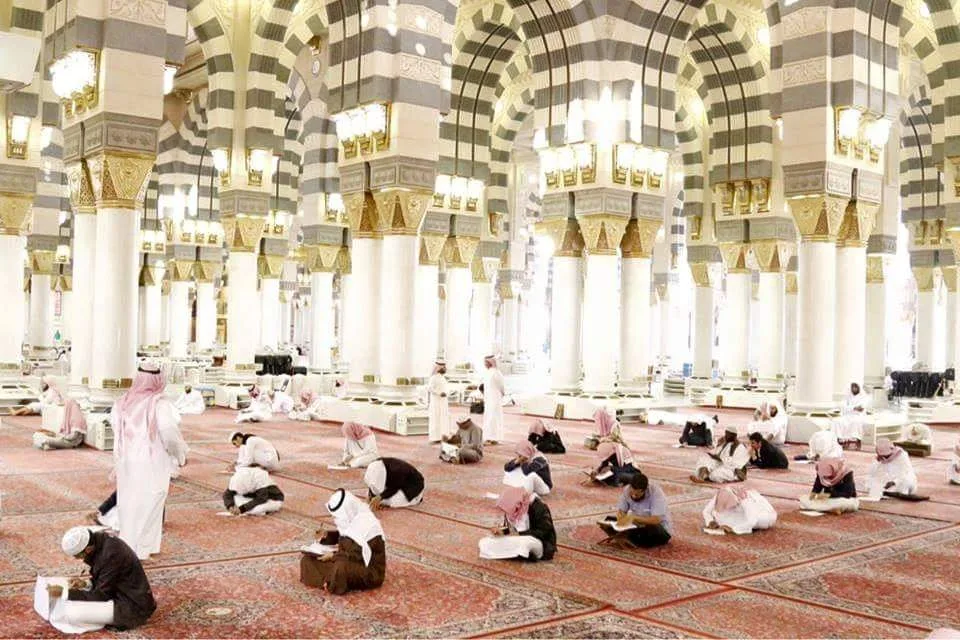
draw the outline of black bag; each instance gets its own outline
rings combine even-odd
[[[542,437],[535,434],[530,434],[528,438],[531,443],[542,453],[549,454],[562,454],[566,453],[566,449],[558,432],[547,431]]]
[[[474,414],[481,415],[484,413],[484,403],[485,402],[481,401],[471,403],[469,411],[470,414]]]
[[[683,443],[690,446],[703,447],[712,445],[710,435],[706,423],[702,422],[698,423],[691,422],[687,422],[684,429]]]

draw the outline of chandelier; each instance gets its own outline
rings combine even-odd
[[[345,157],[349,159],[354,157],[382,151],[388,148],[389,142],[389,124],[390,104],[377,102],[351,109],[334,115],[333,119],[336,125],[336,131],[338,139],[343,148]]]
[[[97,89],[98,65],[98,54],[92,51],[78,49],[70,52],[53,62],[50,67],[53,91],[60,99],[64,105],[66,117],[72,117],[74,113],[81,113],[95,106],[98,102]]]
[[[463,209],[469,212],[477,211],[480,200],[484,194],[485,184],[482,180],[457,175],[439,174],[435,178],[434,201],[434,206],[458,210]]]

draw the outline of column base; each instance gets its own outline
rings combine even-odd
[[[818,417],[836,417],[840,411],[838,406],[835,402],[823,403],[792,402],[787,410],[788,415],[793,416]]]
[[[379,384],[373,381],[357,382],[351,381],[347,381],[347,387],[345,400],[361,402],[373,402],[377,400],[377,393],[379,388]]]
[[[375,402],[382,405],[389,406],[411,407],[416,406],[422,406],[419,400],[419,394],[418,387],[412,383],[407,385],[391,385],[381,384],[378,388]]]
[[[109,408],[113,406],[117,399],[125,393],[128,389],[107,389],[95,387],[90,387],[87,396],[87,402],[90,407],[92,412],[98,413],[104,411],[109,412]]]

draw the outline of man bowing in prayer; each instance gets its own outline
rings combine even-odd
[[[505,382],[502,374],[497,367],[495,355],[485,356],[484,362],[486,369],[483,392],[484,396],[483,431],[487,439],[487,443],[497,445],[503,438],[503,397],[505,393]]]
[[[179,428],[180,417],[172,402],[164,396],[165,380],[158,365],[145,364],[140,367],[130,390],[114,404],[110,420],[115,437],[114,456],[117,484],[118,516],[120,537],[142,560],[160,551],[164,508],[172,473],[177,465],[185,465],[188,448],[181,435]]]

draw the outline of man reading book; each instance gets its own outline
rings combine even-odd
[[[598,525],[610,536],[611,541],[624,540],[634,547],[650,548],[666,544],[671,539],[671,524],[666,497],[661,487],[656,483],[651,483],[643,473],[638,471],[633,476],[627,486],[623,488],[617,507],[617,514],[615,518],[611,516]]]

